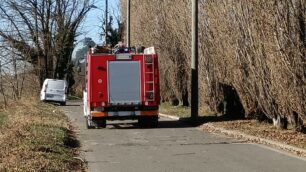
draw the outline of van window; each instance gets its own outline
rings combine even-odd
[[[63,90],[65,88],[65,84],[64,81],[52,81],[52,80],[48,82],[48,88],[56,89],[61,90]]]

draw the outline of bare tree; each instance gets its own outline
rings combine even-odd
[[[93,6],[93,0],[57,0],[53,1],[47,0],[1,0],[0,14],[1,20],[0,36],[11,49],[20,55],[17,57],[31,63],[35,68],[41,84],[45,78],[49,77],[56,78],[64,78],[70,62],[70,56],[73,49],[73,44],[77,35],[77,29],[87,13]]]
[[[4,81],[3,83],[2,68],[2,63],[0,59],[0,94],[1,94],[3,98],[3,102],[5,107],[7,106],[7,99],[5,94],[4,83],[3,85]]]
[[[0,94],[2,95],[4,104],[6,106],[9,100],[13,100],[16,101],[21,99],[23,95],[23,93],[25,89],[25,82],[27,82],[27,86],[30,85],[35,85],[35,78],[34,81],[30,74],[32,70],[29,63],[19,60],[17,59],[20,59],[19,54],[14,51],[9,47],[5,46],[1,46],[0,49],[0,58],[1,64],[0,69],[1,67],[0,74]],[[33,89],[29,88],[25,90],[29,91],[33,96]]]

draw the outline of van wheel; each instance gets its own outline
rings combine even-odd
[[[62,106],[66,106],[66,102],[61,102],[60,105]]]

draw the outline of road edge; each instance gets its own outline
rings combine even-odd
[[[176,120],[180,120],[180,118],[176,116],[168,115],[160,113],[159,112],[159,116],[171,119]]]
[[[264,145],[275,148],[280,149],[284,151],[292,153],[300,157],[305,158],[306,158],[306,149],[304,149],[293,146],[279,142],[259,137],[246,134],[239,131],[233,130],[229,130],[219,127],[214,126],[212,123],[205,123],[198,127],[202,130],[200,131],[205,131],[210,133],[219,134],[220,134],[238,139],[243,139],[249,142],[256,143]],[[176,116],[164,114],[160,113],[159,115],[163,117],[172,119],[177,120],[182,119]]]

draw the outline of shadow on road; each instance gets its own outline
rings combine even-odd
[[[195,120],[194,120],[190,118],[180,118],[180,120],[167,120],[161,119],[159,120],[158,129],[180,128],[189,128],[198,127],[206,123],[213,122],[224,121],[243,120],[241,119],[233,119],[232,117],[228,116],[224,115],[226,116],[209,116],[199,117]],[[134,122],[114,121],[108,121],[107,123],[108,127],[106,128],[111,129],[157,129],[155,128],[143,128],[139,127],[138,123],[133,121]]]
[[[191,128],[200,126],[206,123],[212,122],[225,121],[242,120],[244,119],[238,118],[234,117],[236,116],[230,115],[223,115],[221,116],[203,116],[199,117],[195,120],[190,118],[181,118],[178,120],[171,120],[163,118],[160,118],[158,127],[156,127],[160,129],[175,128]],[[107,129],[140,129],[139,125],[138,125],[137,121],[107,121]],[[77,100],[75,101],[70,101],[72,100],[68,101],[66,106],[69,107],[80,107],[82,106],[82,102]],[[146,129],[156,129],[154,128],[143,128]]]
[[[239,120],[245,120],[242,118],[234,118],[230,115],[224,115],[220,116],[202,116],[195,119],[189,118],[180,118],[179,122],[185,123],[191,126],[196,127],[202,125],[206,123],[213,122],[232,121]]]
[[[208,116],[206,117],[200,117],[195,120],[194,120],[190,118],[182,118],[179,120],[174,120],[160,119],[157,128],[149,128],[151,127],[144,128],[139,126],[137,122],[138,121],[107,121],[107,129],[149,129],[147,130],[154,129],[162,129],[181,128],[191,128],[198,127],[206,123],[210,122],[227,121],[231,121],[236,120],[226,116]]]
[[[194,127],[190,125],[181,121],[173,120],[160,120],[157,128],[143,128],[139,127],[138,123],[136,122],[129,122],[131,123],[112,121],[113,122],[108,122],[107,127],[107,129],[161,129],[178,128],[190,128]]]

